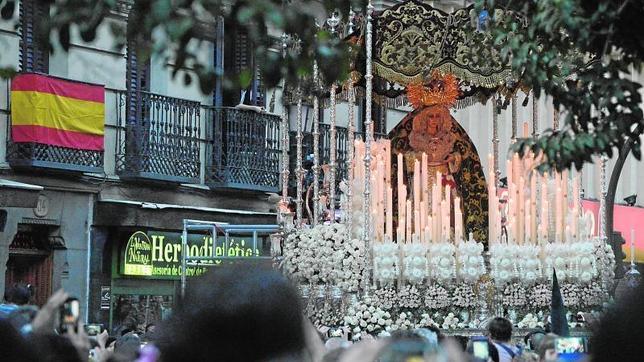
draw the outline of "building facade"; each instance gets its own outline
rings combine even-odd
[[[196,81],[188,85],[183,82],[183,73],[195,73],[188,67],[173,78],[170,63],[162,56],[154,56],[146,63],[136,58],[136,43],[130,42],[122,49],[115,49],[109,28],[112,22],[128,27],[129,1],[119,1],[119,9],[108,16],[93,42],[83,42],[77,29],[73,29],[69,48],[66,52],[53,41],[54,51],[50,54],[46,43],[37,38],[39,20],[47,17],[50,10],[38,0],[19,1],[12,21],[0,22],[0,40],[3,44],[0,66],[17,68],[21,73],[37,73],[61,79],[105,86],[104,151],[90,151],[33,143],[13,142],[12,137],[11,79],[0,81],[0,290],[14,283],[30,283],[34,289],[34,303],[42,305],[53,291],[62,288],[80,300],[88,323],[113,324],[114,328],[127,324],[139,327],[160,318],[159,310],[170,308],[178,290],[177,274],[148,278],[122,274],[124,250],[133,233],[162,234],[173,240],[182,232],[184,219],[236,225],[271,225],[277,223],[274,196],[279,186],[279,116],[231,108],[240,101],[237,96],[221,92],[202,94]],[[223,34],[224,24],[203,23],[204,35],[198,54],[203,63],[211,67],[226,60],[229,67],[254,67],[251,56],[251,46],[243,34],[234,30]],[[244,103],[262,106],[266,100],[257,75]],[[263,255],[268,244],[266,235],[260,233],[254,255]],[[239,240],[227,242],[227,248],[241,250]],[[143,311],[139,300],[146,300]]]

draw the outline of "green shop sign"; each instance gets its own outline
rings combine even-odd
[[[127,276],[134,276],[155,279],[179,279],[181,275],[182,247],[180,233],[173,233],[150,231],[146,232],[138,231],[131,235],[122,251],[120,273]],[[198,276],[203,274],[207,271],[208,267],[220,264],[222,260],[215,259],[218,257],[241,258],[260,256],[261,252],[259,248],[253,249],[253,236],[240,236],[218,237],[215,245],[211,236],[193,234],[188,236],[188,257],[211,257],[214,249],[215,258],[209,260],[201,261],[202,266],[188,266],[186,270],[187,276]],[[257,239],[259,244],[262,239]]]

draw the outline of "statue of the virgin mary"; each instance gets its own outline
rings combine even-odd
[[[405,184],[411,185],[414,161],[421,159],[423,153],[428,155],[429,185],[435,184],[436,174],[441,175],[441,182],[444,186],[449,185],[452,190],[452,201],[460,197],[466,236],[471,232],[478,241],[486,241],[488,234],[488,198],[484,174],[476,148],[465,131],[450,114],[449,108],[455,104],[459,93],[457,80],[450,74],[444,76],[434,73],[428,84],[411,84],[407,86],[408,99],[414,108],[390,133],[392,158],[392,178],[397,176],[396,154],[402,153],[405,159],[404,166]]]

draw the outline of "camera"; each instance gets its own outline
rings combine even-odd
[[[587,352],[587,346],[585,338],[581,337],[558,337],[555,342],[555,349],[557,353],[558,357],[560,361],[576,361],[580,360],[584,357]]]
[[[59,313],[59,327],[58,329],[60,333],[65,333],[71,330],[78,332],[77,328],[80,315],[80,302],[75,298],[68,298],[63,304],[60,308]]]

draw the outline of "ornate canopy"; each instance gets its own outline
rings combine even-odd
[[[375,39],[373,52],[375,74],[389,81],[405,85],[409,83],[422,81],[434,70],[444,73],[451,73],[476,87],[495,88],[503,84],[512,76],[510,66],[502,61],[500,53],[493,45],[493,40],[487,32],[478,30],[479,24],[479,17],[472,6],[460,9],[448,14],[427,4],[412,0],[392,7],[383,11],[374,18]],[[507,14],[497,14],[501,17],[515,15]]]

